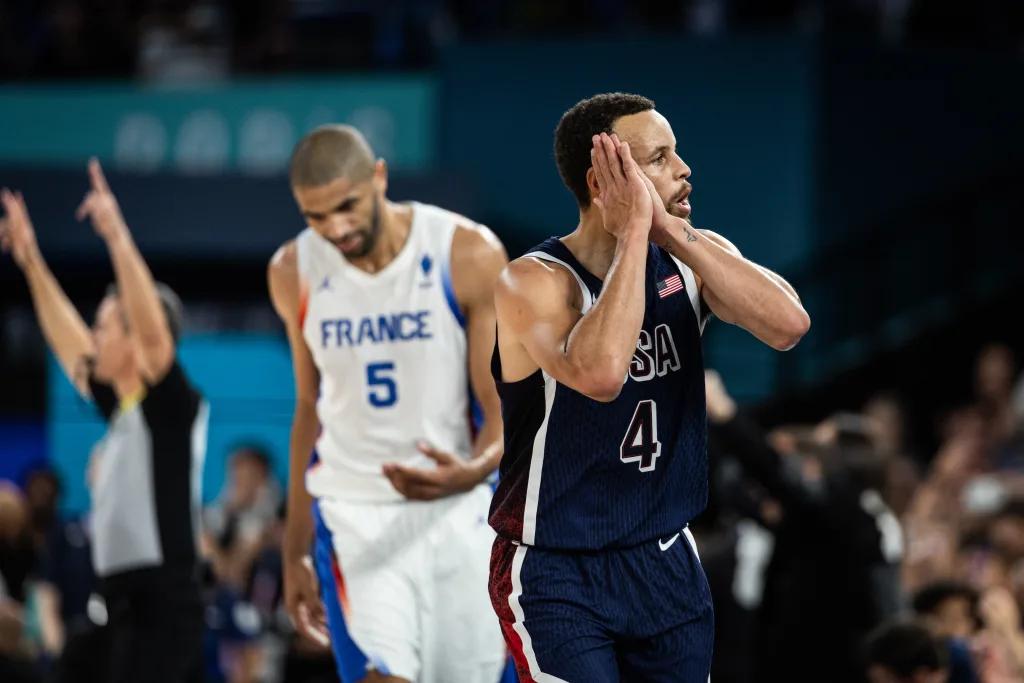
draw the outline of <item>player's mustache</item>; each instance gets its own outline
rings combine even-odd
[[[672,198],[670,203],[673,203],[681,201],[687,198],[691,194],[693,187],[691,183],[685,182],[682,189]]]

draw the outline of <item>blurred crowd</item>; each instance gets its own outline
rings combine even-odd
[[[513,38],[610,36],[626,38],[655,34],[716,35],[724,32],[787,31],[831,35],[852,34],[888,43],[1022,52],[1024,48],[1024,7],[1016,0],[979,0],[969,3],[941,0],[647,0],[638,3],[622,0],[316,0],[6,0],[0,4],[0,78],[19,79],[98,77],[137,77],[160,81],[216,79],[236,73],[354,69],[420,68],[432,65],[442,48],[455,42]]]
[[[920,452],[909,437],[907,407],[892,393],[879,393],[858,411],[833,414],[818,424],[782,425],[767,431],[735,404],[720,377],[708,372],[707,397],[714,470],[710,508],[695,526],[715,600],[717,633],[714,678],[720,683],[764,681],[860,681],[866,672],[871,682],[1024,682],[1024,633],[1020,617],[1024,602],[1024,377],[1018,378],[1015,354],[1002,344],[983,348],[975,364],[974,395],[936,419],[937,453]]]
[[[706,382],[712,472],[709,508],[693,525],[715,602],[717,631],[713,675],[716,683],[807,682],[1007,683],[1024,680],[1024,383],[1011,348],[995,345],[982,349],[975,362],[973,394],[932,421],[937,449],[923,449],[911,435],[905,406],[891,386],[856,411],[834,413],[817,424],[784,424],[768,429],[733,400],[723,379],[709,370]],[[329,650],[296,636],[283,611],[280,545],[283,509],[281,487],[272,474],[271,455],[257,445],[243,444],[231,452],[223,490],[205,510],[201,538],[205,567],[205,680],[235,683],[336,681]],[[89,519],[60,516],[61,481],[47,469],[34,469],[19,484],[0,483],[0,681],[105,681],[94,652],[102,651],[106,616],[102,601],[95,596],[89,545]]]
[[[334,664],[328,648],[296,636],[283,609],[280,546],[284,506],[280,487],[272,475],[270,455],[257,445],[240,445],[230,454],[224,489],[204,511],[201,537],[206,630],[204,638],[204,680],[209,682],[246,683],[287,680],[303,683],[335,682]],[[48,469],[29,471],[20,489],[11,483],[0,483],[0,679],[6,683],[54,681],[99,682],[108,680],[97,652],[104,652],[106,615],[102,599],[98,597],[91,565],[89,518],[59,516],[60,482]]]

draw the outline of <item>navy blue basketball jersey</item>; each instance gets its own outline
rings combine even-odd
[[[526,545],[552,549],[585,550],[626,547],[677,533],[706,506],[708,485],[706,414],[701,336],[704,321],[693,271],[661,248],[650,245],[646,266],[646,309],[633,360],[619,396],[608,404],[593,400],[556,381],[541,369],[517,382],[503,382],[500,355],[496,344],[491,366],[502,404],[506,448],[500,467],[500,479],[491,507],[490,523],[499,535]],[[585,315],[599,295],[603,283],[585,269],[558,238],[550,238],[526,254],[568,269],[580,285]]]

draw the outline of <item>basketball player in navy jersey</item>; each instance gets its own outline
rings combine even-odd
[[[502,401],[506,446],[489,521],[498,533],[491,559],[490,595],[523,682],[704,681],[708,678],[712,650],[713,614],[708,588],[687,523],[705,507],[707,495],[706,421],[700,332],[709,313],[743,327],[776,350],[791,349],[809,328],[809,319],[793,289],[777,275],[743,258],[727,239],[689,223],[690,170],[677,152],[673,129],[648,98],[613,92],[581,101],[564,114],[555,132],[555,154],[560,174],[580,205],[580,223],[570,235],[545,241],[506,267],[496,291],[498,338],[491,365]]]

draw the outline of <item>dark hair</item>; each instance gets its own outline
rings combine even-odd
[[[858,491],[871,490],[879,492],[885,489],[887,469],[886,471],[887,458],[872,447],[849,447],[836,450],[835,462],[847,472],[849,480]]]
[[[924,627],[918,624],[903,622],[889,622],[879,627],[868,636],[865,643],[866,664],[882,666],[901,678],[910,678],[917,670],[935,671],[948,669],[949,659],[947,648]]]
[[[270,473],[272,459],[268,451],[263,446],[253,443],[240,443],[231,448],[231,460],[233,461],[239,458],[245,458],[256,462],[265,472]]]
[[[603,132],[610,133],[616,120],[621,117],[655,109],[654,101],[639,95],[617,92],[596,95],[578,102],[563,114],[555,130],[554,153],[557,166],[562,180],[575,197],[579,206],[584,209],[590,205],[590,199],[586,176],[591,163],[592,136]]]
[[[48,480],[54,488],[59,498],[63,489],[61,480],[57,473],[45,465],[41,466],[37,463],[27,469],[23,477],[24,484],[22,488],[27,489],[32,481],[38,479]]]
[[[1024,498],[1014,497],[1004,503],[997,511],[994,516],[997,518],[1008,517],[1024,517]]]
[[[179,297],[170,287],[158,281],[155,285],[158,297],[162,306],[173,341],[176,345],[180,337],[184,321],[184,307]],[[116,283],[112,283],[107,288],[106,295],[119,297],[119,291]],[[127,317],[125,323],[127,328]]]
[[[958,598],[966,599],[970,604],[973,613],[977,602],[977,594],[971,587],[964,583],[950,580],[943,580],[930,583],[921,588],[913,597],[911,604],[914,612],[920,615],[926,615],[934,613],[942,603],[949,599]]]

